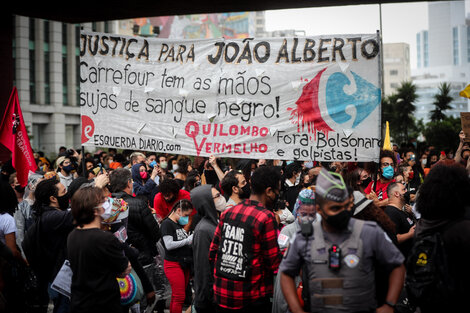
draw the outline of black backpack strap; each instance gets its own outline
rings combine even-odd
[[[310,312],[310,293],[309,286],[308,269],[308,265],[306,261],[302,266],[302,298],[304,302],[304,306],[303,308],[305,312]]]

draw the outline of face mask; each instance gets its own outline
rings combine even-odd
[[[393,178],[394,174],[394,170],[392,166],[390,166],[390,165],[382,169],[382,176],[387,179],[389,179]]]
[[[241,187],[242,192],[243,193],[239,194],[239,197],[243,199],[247,199],[249,198],[251,193],[251,189],[249,183],[247,183],[242,189]]]
[[[423,166],[425,166],[427,162],[427,159],[422,159],[421,163],[422,163]]]
[[[335,215],[327,215],[326,218],[326,222],[332,227],[338,230],[343,230],[347,228],[349,221],[351,217],[351,212],[348,210],[343,210],[343,211]]]
[[[162,161],[161,163],[160,161],[160,166],[162,169],[166,169],[168,165],[167,161]]]
[[[371,177],[369,177],[366,179],[361,181],[361,186],[365,188],[369,185],[372,180]]]
[[[108,198],[106,202],[103,205],[104,213],[100,216],[104,219],[102,220],[106,220],[110,218],[112,213],[112,204],[114,200],[112,198]]]
[[[74,168],[73,165],[69,164],[71,165],[68,165],[61,168],[67,173],[67,174],[71,172]]]
[[[17,185],[14,187],[15,191],[17,191],[19,193],[23,193],[25,191],[25,187],[21,187],[21,185]]]
[[[214,204],[217,211],[222,212],[226,209],[226,201],[224,197],[223,196],[219,196],[216,200]]]
[[[69,204],[69,198],[67,193],[60,197],[58,196],[56,196],[56,198],[58,201],[59,208],[64,211],[68,208]]]
[[[282,209],[282,214],[279,215],[280,222],[283,224],[287,224],[289,220],[291,223],[293,220],[293,215],[290,211],[289,209],[284,209],[283,211]]]
[[[310,162],[305,162],[304,165],[307,169],[309,169],[313,168],[313,161],[308,161]]]
[[[414,173],[415,172],[411,171],[410,170],[408,179],[411,180],[414,178]]]
[[[148,174],[147,172],[146,172],[138,172],[140,173],[140,177],[145,180],[146,178],[147,180]]]
[[[176,165],[173,165],[173,167],[172,171],[174,172],[178,170],[179,168],[178,164],[174,164]]]
[[[300,182],[300,173],[296,178],[295,185],[298,185]]]
[[[189,216],[181,216],[180,218],[179,216],[178,223],[183,226],[188,224],[189,222]]]

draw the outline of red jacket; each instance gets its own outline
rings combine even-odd
[[[154,209],[159,220],[164,219],[168,215],[175,204],[176,203],[180,200],[185,199],[190,200],[190,194],[188,191],[180,189],[177,196],[174,201],[170,203],[166,202],[161,193],[159,193],[155,196],[154,201]],[[194,209],[192,215],[196,213]]]

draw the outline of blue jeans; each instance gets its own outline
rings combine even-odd
[[[53,302],[54,307],[53,309],[53,313],[69,313],[70,311],[70,299],[64,295],[63,295],[52,289],[51,288],[51,284],[49,283],[48,287],[48,291],[49,297]]]

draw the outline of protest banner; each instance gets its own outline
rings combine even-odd
[[[236,158],[334,161],[378,161],[380,147],[380,44],[377,34],[361,35],[346,35],[290,38],[175,40],[114,35],[102,33],[82,33],[80,43],[80,100],[82,119],[82,145],[205,156],[213,155]]]
[[[470,112],[460,112],[461,118],[461,123],[462,129],[464,133],[465,137],[464,141],[466,142],[470,142]]]

